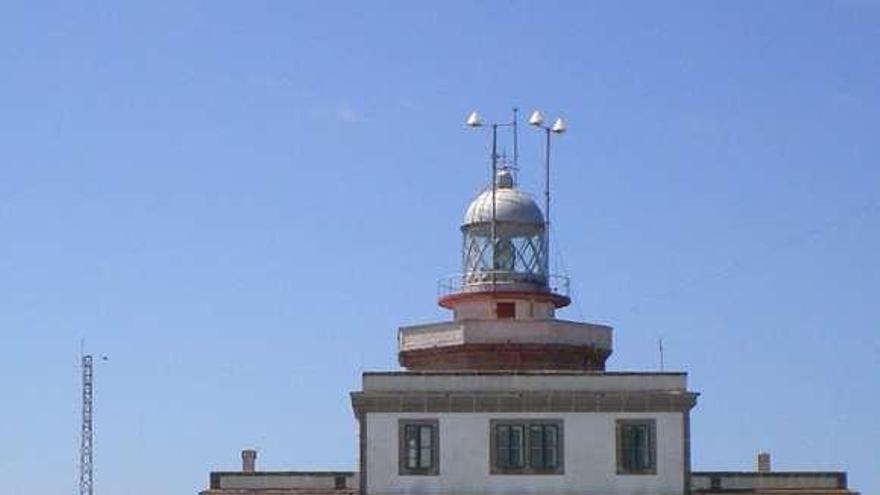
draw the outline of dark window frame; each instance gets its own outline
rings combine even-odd
[[[657,475],[657,430],[656,419],[650,418],[633,418],[631,419],[617,419],[615,423],[616,451],[617,475]],[[636,462],[642,466],[633,466],[632,455],[634,454],[627,455],[626,448],[627,441],[633,441],[625,438],[629,429],[634,427],[647,428],[647,454],[649,458],[646,462]]]
[[[439,433],[439,421],[435,419],[409,418],[403,418],[398,420],[398,441],[399,475],[404,476],[434,476],[439,475],[440,458]],[[431,445],[429,446],[431,454],[431,462],[429,467],[411,467],[408,463],[407,428],[417,428],[421,436],[421,427],[427,426],[431,428]],[[422,445],[420,443],[417,448],[421,454]]]
[[[516,319],[516,302],[506,302],[502,301],[496,303],[496,317],[499,319]]]
[[[564,428],[562,419],[496,419],[490,420],[490,474],[497,475],[559,475],[564,474]],[[511,462],[503,463],[499,453],[499,443],[503,441],[498,435],[502,428],[508,428],[508,432],[512,432],[512,428],[520,428],[521,434],[521,445],[520,450],[521,466],[511,466]],[[549,468],[545,467],[534,467],[536,452],[540,452],[542,462],[551,447],[555,453],[555,466]],[[548,448],[548,438],[546,434],[548,425],[555,428],[555,445]],[[532,434],[534,428],[540,428],[542,444],[539,448],[532,444],[535,438]]]

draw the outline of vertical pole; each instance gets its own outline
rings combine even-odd
[[[544,128],[546,137],[545,144],[545,233],[545,241],[544,245],[545,253],[545,274],[548,278],[549,284],[550,268],[550,192],[550,158],[551,132],[550,127]]]
[[[513,162],[515,170],[518,170],[518,108],[514,107],[513,110],[513,119],[512,123],[513,127],[513,151],[514,155]]]
[[[664,370],[664,353],[663,342],[662,338],[660,339],[659,340],[659,347],[660,367],[660,371],[663,372]]]
[[[491,183],[492,187],[492,212],[490,230],[491,228],[491,247],[492,259],[491,263],[492,283],[492,289],[494,293],[496,282],[496,233],[496,187],[497,165],[497,124],[492,124],[492,158],[491,156],[492,171]]]

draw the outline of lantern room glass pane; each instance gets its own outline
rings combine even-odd
[[[498,237],[493,246],[491,238],[482,233],[465,232],[462,248],[462,269],[467,283],[477,283],[489,281],[488,273],[496,274],[495,281],[508,282],[523,282],[545,285],[548,279],[547,264],[547,257],[544,251],[545,243],[542,235]]]
[[[513,243],[508,239],[499,239],[496,243],[493,264],[493,269],[503,271],[513,271],[514,269],[516,258],[516,252]]]

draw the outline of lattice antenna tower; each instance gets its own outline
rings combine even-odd
[[[80,495],[94,495],[93,478],[93,357],[89,354],[81,356],[82,372],[82,413],[80,459],[80,468],[79,491]]]

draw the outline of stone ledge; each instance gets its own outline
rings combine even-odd
[[[683,373],[661,372],[606,372],[571,370],[435,370],[419,370],[415,371],[380,372],[363,372],[362,390],[366,392],[442,392],[455,393],[486,392],[569,391],[598,392],[673,391],[687,392],[687,375]]]
[[[418,392],[351,392],[352,406],[356,414],[382,412],[598,412],[687,412],[696,405],[698,393],[677,391],[616,391],[596,392],[574,391],[533,391],[521,392],[422,393]]]

